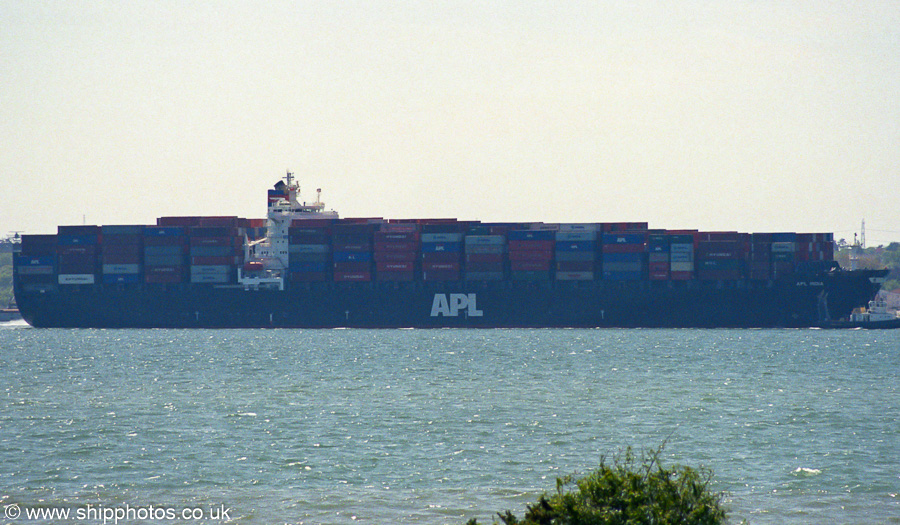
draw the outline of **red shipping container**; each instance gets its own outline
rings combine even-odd
[[[418,253],[413,251],[407,252],[384,252],[374,251],[373,257],[376,262],[382,262],[393,261],[397,262],[406,261],[415,261],[418,257]]]
[[[382,261],[376,263],[376,269],[378,272],[391,271],[413,271],[415,268],[415,263],[411,261],[398,262],[388,261]]]
[[[339,282],[355,281],[362,282],[371,281],[371,272],[367,271],[350,272],[340,271],[334,271],[334,281]]]
[[[648,262],[648,268],[650,272],[669,272],[670,268],[670,264],[667,262]]]
[[[556,270],[564,272],[590,272],[594,271],[595,263],[591,261],[557,261],[556,266]]]
[[[291,223],[290,227],[313,228],[330,228],[338,219],[294,219]],[[265,221],[260,226],[266,226]]]
[[[243,246],[243,237],[229,236],[227,237],[190,237],[189,244],[192,246],[205,246],[228,247],[232,247]]]
[[[504,254],[500,253],[470,253],[465,255],[465,260],[470,263],[477,262],[503,262],[504,258]]]
[[[382,223],[380,227],[381,232],[397,233],[410,232],[417,232],[421,226],[413,222],[390,222],[388,223]]]
[[[413,281],[416,273],[412,271],[388,271],[386,272],[377,272],[374,278],[379,281],[393,281],[406,282]]]
[[[199,218],[199,226],[204,227],[237,227],[239,219],[235,216],[207,216]]]
[[[508,247],[509,251],[553,251],[555,247],[555,240],[546,240],[542,241],[536,240],[521,240],[519,241],[508,241]]]
[[[544,251],[509,251],[509,261],[550,261],[553,257],[553,252],[549,250]]]
[[[429,252],[421,254],[423,262],[439,263],[440,262],[460,262],[462,258],[462,252]]]
[[[349,273],[370,272],[371,270],[371,263],[367,261],[344,261],[342,262],[334,262],[334,268],[335,272]]]
[[[414,241],[376,241],[374,246],[375,252],[384,251],[395,251],[404,252],[417,251],[419,247],[419,243]]]
[[[525,260],[510,260],[510,267],[511,271],[546,271],[550,269],[550,260],[543,261]]]
[[[432,271],[436,270],[443,271],[454,271],[458,272],[460,269],[460,262],[423,262],[423,271]]]
[[[670,280],[694,280],[694,273],[689,271],[671,271],[670,274]]]
[[[416,231],[383,231],[375,232],[374,237],[375,242],[417,242],[420,238],[420,234]]]
[[[616,244],[601,244],[601,251],[604,253],[643,253],[647,251],[647,244],[636,244],[618,243]]]
[[[180,217],[174,216],[176,217],[159,217],[156,221],[156,226],[165,227],[187,227],[198,226],[199,224],[200,217],[192,216],[186,216]]]

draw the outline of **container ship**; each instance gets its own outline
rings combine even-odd
[[[784,232],[754,233],[650,229],[647,223],[494,223],[449,219],[339,218],[336,212],[326,210],[319,193],[314,203],[301,202],[298,184],[290,172],[268,192],[267,218],[209,217],[160,217],[154,225],[59,226],[56,235],[22,235],[21,250],[14,258],[14,294],[23,318],[34,327],[159,328],[356,327],[374,328],[621,327],[810,327],[848,316],[854,308],[866,305],[878,290],[888,270],[844,270],[835,263],[833,234]]]

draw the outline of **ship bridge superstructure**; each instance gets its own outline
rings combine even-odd
[[[284,282],[289,264],[289,228],[297,221],[321,219],[339,219],[338,213],[333,210],[325,210],[325,204],[321,199],[321,189],[317,189],[315,201],[309,203],[301,200],[301,193],[299,184],[291,171],[287,171],[286,176],[275,184],[268,192],[267,227],[266,237],[247,244],[245,256],[246,263],[239,275],[239,282],[247,288],[257,288],[261,285],[266,286],[276,285],[280,289],[284,289]]]

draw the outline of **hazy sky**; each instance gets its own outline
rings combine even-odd
[[[310,198],[320,186],[326,203],[346,217],[453,217],[491,221],[648,221],[653,228],[756,231],[831,231],[849,239],[865,217],[870,242],[900,240],[900,6],[897,2],[682,1],[676,2],[485,2],[71,1],[0,0],[0,232],[54,233],[57,224],[150,224],[162,215],[265,215],[266,190],[291,168]]]

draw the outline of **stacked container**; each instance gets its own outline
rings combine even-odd
[[[694,238],[693,234],[669,234],[670,264],[670,280],[690,280],[694,279],[695,270],[694,261],[694,253],[695,249]]]
[[[697,277],[701,280],[740,280],[744,274],[745,249],[742,234],[735,232],[706,232],[700,234],[700,239],[697,250]]]
[[[772,267],[772,278],[777,279],[783,276],[793,274],[795,269],[797,245],[797,234],[793,232],[772,233],[771,253]]]
[[[367,282],[372,280],[373,254],[373,235],[376,225],[368,223],[342,222],[334,223],[332,230],[334,282]]]
[[[56,267],[57,253],[57,235],[21,235],[21,250],[17,257],[16,273],[23,289],[29,291],[54,289],[58,284]]]
[[[562,225],[560,230],[555,233],[555,279],[561,281],[589,281],[594,279],[597,260],[597,233],[596,229],[576,228],[572,225]]]
[[[59,285],[94,284],[98,273],[98,265],[100,253],[100,226],[58,226],[57,247],[58,281]]]
[[[772,278],[772,233],[753,233],[751,236],[750,248],[748,254],[748,278],[751,280],[757,280],[764,281]]]
[[[199,225],[189,229],[190,282],[197,284],[224,284],[236,282],[237,268],[243,259],[243,230],[238,227],[238,219],[234,217],[205,217],[199,219]]]
[[[461,264],[463,252],[462,233],[457,231],[460,226],[456,224],[424,224],[421,239],[422,263],[422,273],[424,281],[456,281],[461,279]]]
[[[294,282],[323,282],[331,279],[332,273],[332,248],[331,229],[334,221],[327,219],[309,219],[307,220],[294,220],[288,230],[288,261],[289,281]]]
[[[386,223],[381,225],[381,231],[375,232],[374,237],[374,257],[376,269],[376,281],[400,281],[409,282],[415,279],[417,258],[420,248],[420,240],[419,225],[414,223]]]
[[[628,233],[603,233],[602,238],[602,258],[603,278],[607,280],[619,281],[640,280],[646,275],[644,262],[646,258],[647,248],[647,234],[642,232],[632,232]]]
[[[466,235],[464,240],[465,260],[465,279],[472,281],[501,281],[505,278],[504,259],[506,248],[506,237],[501,234],[492,234],[488,228],[475,229],[475,234]]]
[[[105,225],[101,227],[102,243],[102,283],[107,284],[135,284],[141,282],[143,245],[143,226],[137,225]]]
[[[656,233],[648,235],[648,276],[650,280],[669,280],[671,277],[671,269],[670,236],[663,233]]]
[[[188,246],[186,231],[186,226],[145,226],[143,230],[143,247],[144,279],[145,283],[161,284],[180,283],[185,281],[187,273],[186,257]]]
[[[519,230],[510,230],[508,234],[508,244],[510,268],[510,276],[512,280],[529,281],[549,281],[556,242],[556,230]]]

